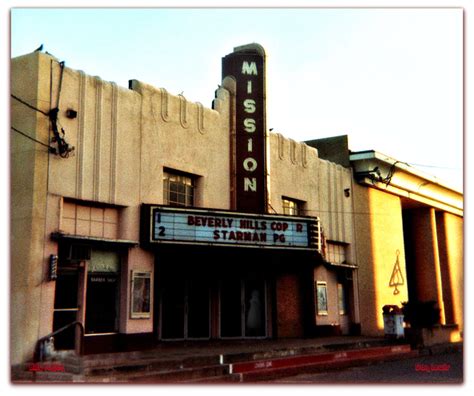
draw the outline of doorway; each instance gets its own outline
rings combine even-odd
[[[266,281],[259,279],[228,279],[221,281],[220,287],[219,299],[220,337],[223,338],[263,338],[267,336],[267,330],[266,321],[267,317],[266,306]]]
[[[161,339],[166,340],[201,339],[210,339],[210,285],[206,280],[202,279],[191,280],[171,279],[162,287],[160,302],[160,309]]]
[[[70,266],[62,265],[58,267],[58,275],[56,283],[53,319],[53,332],[79,319],[80,299],[78,292],[83,272],[78,266],[68,265]],[[74,349],[75,341],[75,328],[72,327],[60,333],[54,337],[54,344],[56,349],[61,350]]]

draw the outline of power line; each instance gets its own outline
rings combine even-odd
[[[21,131],[12,126],[11,125],[11,129],[16,132],[33,141],[48,148],[50,152],[55,152],[56,150],[52,147],[47,144],[36,139]]]
[[[452,170],[460,170],[460,168],[447,167],[431,165],[427,165],[412,163],[409,164],[411,165],[420,167],[433,168],[441,169]]]
[[[11,93],[11,97],[12,97],[16,100],[28,107],[45,115],[49,117],[49,113],[47,113],[35,107],[28,103],[16,96],[12,94]]]

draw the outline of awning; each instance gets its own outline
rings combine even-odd
[[[325,261],[325,265],[326,264],[333,267],[340,267],[354,269],[358,269],[358,267],[356,264],[344,263],[335,263],[327,261]]]
[[[89,244],[94,246],[113,247],[131,247],[138,246],[140,242],[131,240],[111,239],[103,238],[99,237],[68,234],[60,232],[56,232],[51,234],[51,238],[54,240],[71,242],[76,243]]]

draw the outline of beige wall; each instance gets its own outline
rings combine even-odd
[[[137,247],[134,248],[130,248],[128,254],[122,262],[120,313],[120,322],[119,331],[123,333],[149,333],[153,331],[153,299],[154,295],[153,290],[153,280],[151,283],[152,288],[151,293],[151,314],[150,318],[130,319],[130,307],[131,301],[130,294],[131,290],[130,286],[132,279],[132,271],[150,271],[152,281],[154,278],[154,255]]]
[[[78,235],[125,239],[139,242],[140,203],[163,203],[163,168],[167,167],[199,176],[197,187],[197,206],[228,209],[230,204],[229,159],[229,93],[222,88],[217,91],[213,109],[204,108],[201,104],[191,103],[183,97],[170,95],[163,89],[159,89],[134,81],[130,90],[74,70],[65,67],[59,105],[59,121],[65,132],[65,141],[75,147],[74,155],[64,158],[48,154],[47,149],[18,134],[13,134],[12,143],[12,270],[12,307],[23,306],[24,310],[12,310],[12,365],[31,358],[36,339],[51,332],[55,283],[46,281],[49,254],[57,254],[57,244],[49,238],[52,232],[61,231]],[[41,53],[34,53],[12,60],[12,93],[46,112],[57,106],[60,68],[56,59]],[[120,330],[128,333],[152,331],[153,319],[128,320],[129,282],[132,270],[153,270],[154,256],[138,248],[131,248],[122,261],[123,281]],[[68,202],[64,209],[63,198],[82,200],[84,209],[92,202],[114,205],[119,214],[119,223],[112,234],[108,232],[99,235],[90,227],[78,227],[86,220],[70,217]],[[12,100],[12,126],[45,143],[49,140],[49,118]],[[66,109],[77,110],[77,118],[66,118]]]
[[[51,232],[61,231],[101,237],[89,225],[88,232],[77,226],[77,218],[63,216],[70,208],[64,206],[64,199],[81,201],[85,207],[100,203],[116,208],[119,220],[113,234],[102,232],[102,236],[139,242],[140,205],[144,203],[163,204],[163,171],[165,167],[197,175],[197,207],[231,209],[230,158],[230,118],[231,98],[229,92],[222,87],[217,90],[212,110],[188,101],[183,97],[171,95],[164,88],[156,88],[138,81],[132,81],[131,90],[65,67],[59,104],[59,121],[65,132],[65,141],[75,147],[74,154],[66,158],[48,154],[47,149],[17,134],[12,135],[12,279],[12,306],[25,306],[24,311],[12,310],[12,363],[20,362],[31,356],[36,339],[51,332],[55,283],[44,281],[49,254],[57,254],[57,243],[50,239]],[[306,215],[320,217],[327,238],[354,244],[352,198],[344,196],[344,190],[351,187],[351,171],[320,159],[315,148],[285,138],[278,134],[269,134],[269,196],[272,210],[282,214],[282,196],[306,201]],[[40,52],[12,59],[12,93],[47,111],[57,106],[60,68],[56,59]],[[12,125],[41,141],[48,142],[50,135],[48,118],[12,100]],[[128,285],[132,269],[153,270],[154,256],[137,247],[130,249],[122,261],[123,284]],[[129,305],[129,287],[123,286],[122,293],[120,330],[129,333],[153,331],[152,319],[129,320],[127,312]],[[67,118],[65,113],[69,109],[77,111],[77,118]],[[350,262],[356,263],[355,250],[349,249]]]
[[[325,266],[320,266],[314,270],[314,282],[326,282],[327,286],[327,297],[328,311],[327,315],[322,315],[317,313],[317,306],[315,311],[316,317],[316,325],[323,325],[327,326],[329,325],[333,326],[340,325],[338,304],[337,277],[333,271],[329,271]]]
[[[343,190],[351,189],[352,179],[351,170],[319,158],[316,149],[303,143],[299,143],[275,133],[270,133],[270,169],[269,173],[270,181],[270,210],[274,210],[278,213],[283,213],[282,202],[283,196],[305,202],[305,215],[320,217],[325,237],[329,239],[354,244],[354,231],[352,203],[351,194],[347,198]],[[349,249],[349,262],[355,262],[355,255]]]
[[[41,334],[38,318],[42,315],[43,299],[48,297],[41,292],[46,272],[46,262],[44,258],[47,254],[44,244],[44,233],[47,208],[48,152],[46,147],[35,143],[16,132],[12,131],[11,138],[11,231],[11,269],[10,273],[11,285],[10,314],[11,332],[11,359],[13,364],[18,363],[32,355],[34,343]],[[38,76],[47,72],[48,63],[37,54],[26,57],[19,57],[12,61],[11,80],[11,93],[35,107],[47,111],[49,98],[47,86]],[[48,144],[47,126],[49,121],[46,116],[30,109],[12,98],[11,126],[35,139]]]
[[[282,201],[283,196],[305,202],[305,210],[304,215],[319,217],[323,229],[324,237],[331,240],[347,243],[346,252],[347,263],[358,265],[358,260],[356,256],[352,180],[351,170],[319,158],[317,150],[303,143],[299,143],[275,133],[270,133],[270,170],[269,175],[270,181],[269,192],[271,209],[283,214]],[[315,325],[340,325],[337,291],[337,279],[335,273],[320,265],[314,270],[313,281],[326,281],[328,290],[328,315],[315,315]],[[348,298],[354,306],[351,313],[351,320],[355,323],[359,323],[357,269],[353,274],[354,280],[351,294]],[[344,190],[349,190],[347,195]]]

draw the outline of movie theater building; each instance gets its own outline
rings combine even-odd
[[[56,349],[74,348],[81,339],[79,329],[83,326],[85,353],[145,348],[168,341],[277,339],[321,336],[329,334],[355,334],[360,331],[356,252],[354,240],[353,185],[351,169],[318,157],[316,149],[267,131],[265,111],[265,53],[258,44],[239,47],[223,59],[223,76],[211,109],[133,79],[127,89],[69,68],[50,55],[37,52],[14,58],[11,65],[12,116],[11,163],[11,351],[12,365],[30,360],[39,340],[72,323],[77,323],[55,335]]]

